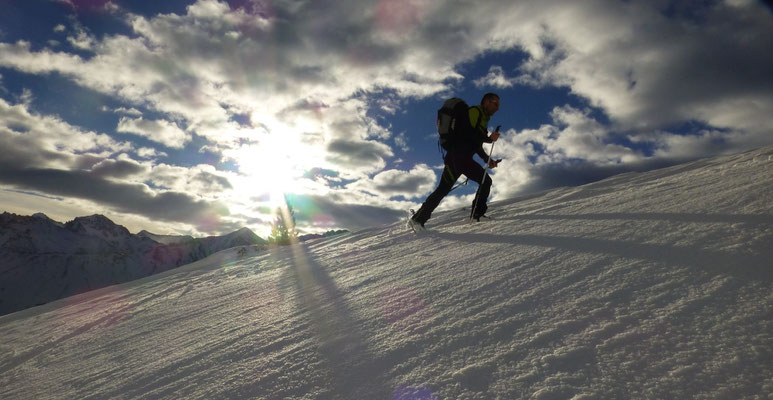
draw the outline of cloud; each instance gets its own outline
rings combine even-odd
[[[50,73],[55,71],[67,74],[72,74],[78,71],[78,67],[82,65],[83,61],[79,56],[60,52],[56,52],[46,49],[36,52],[31,51],[31,44],[27,41],[19,41],[14,44],[4,43],[0,43],[0,65],[14,68],[27,73],[38,74]]]
[[[123,107],[119,107],[113,110],[111,110],[105,107],[103,107],[103,111],[111,111],[116,113],[121,114],[137,117],[139,117],[143,115],[143,113],[137,109],[132,107],[130,108]]]
[[[382,143],[374,141],[335,139],[328,144],[326,149],[328,153],[326,160],[341,169],[356,168],[361,171],[366,172],[370,172],[378,171],[384,168],[386,164],[385,159],[394,155],[390,147]]]
[[[96,38],[92,35],[85,31],[81,29],[79,29],[76,36],[68,36],[67,40],[74,48],[82,50],[92,50],[96,43]]]
[[[174,191],[188,193],[195,193],[202,197],[208,196],[208,194],[214,194],[216,198],[223,190],[234,189],[225,173],[216,171],[214,167],[209,165],[203,164],[190,167],[183,167],[164,164],[153,166],[147,177],[148,181],[158,187]]]
[[[418,15],[431,17],[432,2],[411,1],[400,7],[382,7],[374,17],[372,4],[355,2],[349,7],[327,7],[314,3],[293,6],[275,4],[272,13],[255,12],[255,7],[231,8],[224,2],[200,0],[188,7],[184,15],[166,14],[149,17],[124,13],[125,22],[133,29],[135,37],[116,35],[102,37],[88,47],[95,56],[86,58],[46,49],[34,51],[28,43],[4,44],[0,48],[0,64],[30,73],[43,74],[58,72],[83,86],[130,102],[123,109],[148,108],[186,126],[184,132],[177,124],[161,120],[147,120],[132,114],[119,119],[117,131],[142,136],[171,148],[182,148],[194,132],[211,142],[213,151],[221,153],[240,147],[244,139],[254,140],[252,130],[231,122],[233,115],[250,115],[251,125],[274,135],[283,135],[289,130],[303,129],[305,137],[321,150],[318,167],[335,169],[348,176],[376,172],[385,167],[394,150],[385,142],[393,136],[389,129],[368,115],[367,103],[354,99],[367,91],[395,90],[398,95],[424,97],[449,88],[445,80],[460,78],[446,58],[428,58],[404,46],[407,37],[394,31],[421,33],[423,21]],[[396,10],[412,9],[410,19]],[[404,149],[408,145],[399,137],[397,143]],[[379,20],[377,29],[373,29],[373,18]],[[300,98],[308,107],[298,108]],[[81,31],[84,40],[92,37]]]
[[[0,165],[12,165],[18,168],[31,167],[39,168],[44,167],[67,168],[73,167],[76,160],[76,154],[91,154],[104,157],[111,154],[127,151],[132,148],[131,144],[114,140],[110,136],[89,131],[85,131],[64,121],[57,117],[40,115],[30,111],[28,104],[11,104],[0,98],[0,140],[3,150],[0,154]]]
[[[406,96],[426,96],[448,88],[445,79],[461,77],[452,70],[453,60],[429,57],[404,46],[406,38],[395,42],[389,26],[409,26],[421,35],[422,21],[397,17],[394,12],[382,10],[379,16],[381,29],[373,30],[372,4],[356,2],[347,7],[327,7],[313,2],[281,9],[281,3],[274,6],[280,17],[249,15],[242,9],[231,10],[224,2],[200,0],[187,8],[186,15],[165,14],[149,18],[131,14],[124,16],[137,37],[117,35],[103,37],[91,48],[96,55],[88,59],[47,49],[32,51],[28,42],[0,45],[0,64],[31,73],[60,73],[71,78],[83,86],[170,114],[182,116],[192,130],[228,121],[228,110],[241,113],[261,108],[261,117],[271,118],[301,96],[332,104],[338,103],[363,90],[393,89]],[[430,2],[412,2],[406,5],[430,17]],[[215,130],[203,129],[201,134],[216,142],[221,138]]]
[[[233,8],[213,0],[201,0],[188,7],[185,15],[167,14],[147,18],[129,13],[124,16],[137,37],[117,35],[102,38],[93,48],[96,56],[86,60],[64,53],[47,50],[31,51],[28,43],[0,44],[1,64],[33,73],[60,72],[91,88],[139,103],[147,103],[162,112],[183,115],[193,127],[229,119],[221,104],[240,111],[259,108],[270,114],[283,109],[300,97],[316,98],[331,104],[359,92],[386,89],[396,90],[400,96],[425,97],[448,89],[453,81],[463,78],[454,67],[488,51],[522,49],[530,57],[524,65],[495,66],[479,82],[507,88],[515,82],[565,86],[605,110],[615,121],[630,127],[657,127],[676,121],[698,119],[717,126],[733,123],[756,132],[763,123],[749,123],[738,110],[753,105],[751,114],[768,122],[773,118],[760,113],[771,105],[769,71],[772,63],[770,35],[758,34],[770,30],[769,17],[759,2],[718,2],[694,10],[700,21],[693,22],[657,3],[639,1],[623,2],[502,2],[441,4],[425,1],[353,2],[344,7],[327,7],[320,3],[273,4],[270,12],[255,12],[255,7]],[[514,78],[505,76],[503,70],[517,67],[522,74]],[[210,140],[217,140],[217,134],[206,132]]]
[[[473,81],[476,87],[480,88],[484,87],[505,88],[511,87],[516,83],[516,79],[506,77],[502,66],[492,65],[487,75]]]
[[[138,157],[148,159],[155,159],[161,157],[166,157],[169,155],[166,153],[157,151],[156,149],[146,147],[142,147],[137,149],[137,153]]]
[[[760,32],[773,32],[769,16],[760,2],[737,3],[717,2],[690,10],[691,15],[682,15],[653,2],[619,2],[565,3],[547,2],[530,14],[531,24],[518,17],[512,28],[500,34],[512,33],[531,57],[521,68],[523,74],[521,81],[570,87],[572,92],[590,100],[592,104],[601,108],[617,123],[627,129],[653,129],[682,121],[697,120],[716,126],[733,126],[757,135],[761,126],[771,126],[773,116],[761,112],[764,107],[773,108],[773,84],[766,71],[773,69],[773,53],[766,50],[773,46],[771,35]],[[535,29],[534,24],[540,24],[543,28]],[[528,35],[526,30],[540,33]]]
[[[615,143],[612,133],[609,128],[604,126],[589,116],[590,110],[579,110],[569,106],[555,108],[550,114],[555,125],[546,135],[541,138],[541,142],[546,148],[548,152],[559,153],[570,159],[584,159],[590,162],[601,164],[613,164],[639,161],[642,156],[629,148]]]
[[[60,197],[69,197],[91,201],[119,212],[145,216],[151,219],[193,224],[209,231],[220,229],[216,222],[228,215],[227,207],[217,200],[217,196],[205,200],[196,194],[212,192],[217,193],[231,188],[228,179],[209,165],[190,168],[177,168],[174,172],[183,182],[174,186],[181,190],[152,190],[141,182],[153,176],[154,167],[131,159],[126,153],[133,150],[133,146],[125,142],[117,142],[107,135],[82,130],[55,117],[40,115],[30,111],[27,104],[10,104],[0,98],[0,148],[4,149],[0,154],[0,183],[24,190],[38,192]]]
[[[148,167],[126,157],[119,157],[122,159],[106,159],[99,162],[91,168],[92,175],[108,178],[125,178],[136,175],[141,175],[147,173],[149,169]]]
[[[505,161],[494,172],[493,199],[500,200],[527,193],[563,186],[574,186],[592,182],[625,172],[642,171],[669,166],[695,158],[695,154],[725,154],[765,145],[761,142],[750,143],[754,138],[741,131],[724,131],[706,128],[690,135],[680,135],[666,131],[657,131],[628,137],[636,145],[655,143],[653,154],[647,156],[644,152],[648,147],[643,145],[639,151],[616,143],[618,133],[612,127],[603,125],[591,117],[590,111],[565,106],[555,108],[551,113],[552,123],[543,125],[537,129],[526,129],[519,132],[512,130],[505,132],[497,143],[496,157],[504,157]]]
[[[121,117],[116,129],[118,132],[135,134],[146,138],[152,141],[160,143],[168,147],[175,148],[182,148],[185,144],[191,140],[192,136],[179,128],[175,123],[162,120],[146,120],[141,117],[137,118]]]
[[[579,185],[607,177],[617,173],[641,169],[643,165],[660,165],[668,163],[663,160],[647,159],[646,155],[615,143],[615,132],[609,127],[601,124],[590,116],[590,110],[582,110],[567,106],[553,108],[551,113],[552,123],[543,125],[537,129],[528,129],[518,132],[512,130],[505,132],[497,143],[494,157],[502,157],[506,160],[494,171],[494,182],[493,191],[495,199],[504,199],[520,194],[554,187]]]
[[[407,152],[411,150],[408,144],[408,140],[405,132],[401,132],[397,135],[396,135],[394,139],[395,145],[399,147],[403,152]]]
[[[395,196],[401,196],[408,198],[420,197],[430,192],[434,187],[436,180],[436,173],[425,164],[419,164],[409,171],[404,171],[391,169],[380,172],[370,179],[363,179],[351,185],[350,188],[381,196],[385,198],[389,198]]]
[[[204,230],[210,230],[214,227],[206,224],[228,215],[227,208],[216,202],[203,201],[184,193],[170,191],[154,193],[146,185],[124,183],[107,180],[85,171],[70,171],[51,169],[28,168],[24,169],[7,166],[0,169],[0,182],[53,195],[89,200],[110,207],[119,212],[136,214],[159,220],[191,223]]]

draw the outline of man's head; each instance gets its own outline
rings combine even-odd
[[[486,93],[483,97],[481,101],[481,105],[483,110],[486,115],[491,116],[499,109],[499,96],[494,93]]]

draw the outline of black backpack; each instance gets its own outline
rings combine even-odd
[[[465,101],[460,98],[453,97],[445,101],[442,107],[438,110],[437,121],[437,129],[440,137],[439,144],[447,151],[457,149],[464,144],[465,140],[469,141],[469,132],[472,128],[469,118],[469,107]],[[480,118],[477,124],[480,125]]]

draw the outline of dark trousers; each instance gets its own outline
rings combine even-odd
[[[475,209],[472,214],[474,218],[478,218],[484,214],[487,208],[486,202],[489,195],[492,182],[491,178],[485,173],[485,169],[478,163],[473,158],[472,154],[461,154],[453,152],[448,152],[444,160],[445,166],[438,186],[435,190],[426,200],[413,218],[423,225],[426,221],[430,219],[432,213],[437,207],[445,196],[450,192],[460,175],[464,175],[469,179],[481,185],[473,201],[473,206]],[[485,175],[485,181],[482,181]]]

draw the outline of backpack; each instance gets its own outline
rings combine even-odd
[[[468,106],[464,100],[455,97],[449,99],[444,102],[442,107],[438,110],[437,119],[437,130],[440,137],[439,142],[443,149],[450,150],[454,148],[459,144],[464,126],[470,126],[469,121]]]
[[[442,107],[438,110],[437,123],[437,129],[440,137],[439,142],[440,146],[447,151],[458,148],[464,145],[465,141],[469,141],[470,130],[480,128],[480,117],[475,128],[472,127],[469,118],[469,107],[465,101],[460,98],[453,97],[445,101]]]

